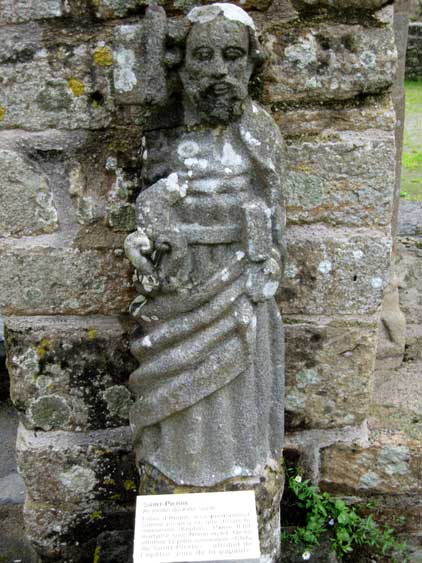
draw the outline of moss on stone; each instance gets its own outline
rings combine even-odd
[[[132,480],[125,480],[124,483],[124,488],[128,491],[136,491],[136,485],[134,481]]]
[[[113,57],[111,49],[108,47],[104,46],[97,49],[95,51],[93,55],[94,60],[97,65],[102,66],[106,66],[104,67],[111,66],[113,63]]]
[[[87,335],[88,340],[94,340],[96,338],[97,332],[95,328],[89,328],[87,334]]]
[[[85,92],[85,86],[83,82],[75,78],[69,78],[67,82],[69,87],[73,94],[73,95],[77,97],[83,95]]]
[[[136,214],[134,205],[129,203],[115,203],[110,205],[108,209],[108,221],[110,226],[114,229],[118,231],[130,232],[136,229]]]
[[[93,511],[89,516],[90,520],[93,521],[99,520],[103,518],[103,514],[102,511]]]
[[[43,338],[37,347],[36,350],[37,357],[41,360],[44,359],[50,345],[49,340],[45,338]]]
[[[6,113],[6,109],[2,106],[0,106],[0,120],[1,122],[4,118]]]

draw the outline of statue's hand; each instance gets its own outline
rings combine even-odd
[[[127,236],[124,243],[125,254],[140,275],[154,275],[154,265],[149,257],[152,253],[153,247],[152,243],[148,237],[143,232],[138,230]]]
[[[281,271],[278,261],[273,257],[272,257],[259,264],[254,264],[249,273],[246,285],[247,292],[250,298],[256,303],[263,302],[273,297],[277,291],[281,275]]]

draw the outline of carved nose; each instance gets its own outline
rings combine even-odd
[[[220,67],[222,68],[215,68],[213,75],[214,77],[219,79],[223,78],[227,76],[227,69],[224,67]]]
[[[216,78],[224,78],[227,74],[227,67],[224,60],[220,57],[216,57],[214,61],[213,62],[212,71],[212,75]]]

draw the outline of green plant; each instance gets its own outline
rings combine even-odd
[[[367,546],[375,553],[385,556],[389,556],[392,563],[406,563],[408,560],[406,556],[406,545],[397,541],[394,530],[388,526],[380,527],[373,519],[371,515],[365,517],[360,514],[358,508],[347,504],[343,500],[334,498],[328,492],[321,492],[308,480],[303,480],[300,475],[293,476],[291,473],[288,477],[288,487],[293,494],[298,506],[305,511],[305,525],[295,527],[294,531],[285,533],[284,539],[291,541],[303,550],[302,556],[304,560],[310,559],[310,554],[315,547],[319,545],[322,538],[328,534],[332,549],[340,560],[359,546]]]

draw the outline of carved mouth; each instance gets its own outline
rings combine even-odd
[[[227,83],[223,82],[219,82],[221,83],[217,83],[212,86],[212,90],[215,95],[225,95],[231,92],[231,85]]]

